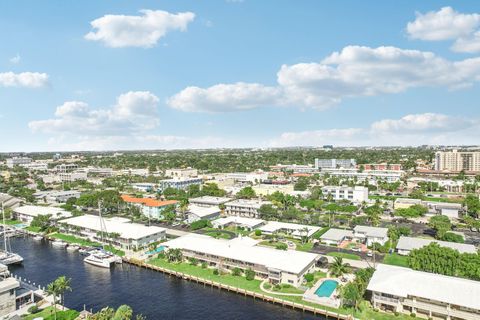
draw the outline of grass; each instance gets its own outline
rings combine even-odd
[[[45,320],[53,320],[54,318],[53,311],[53,307],[48,307],[43,310],[34,314],[30,314],[22,317],[22,319],[29,320],[31,320],[37,318],[42,318]],[[57,308],[57,320],[72,320],[76,319],[79,315],[79,312],[75,310],[59,311]]]
[[[309,252],[311,251],[313,247],[313,243],[311,242],[302,243],[301,241],[297,240],[292,240],[296,245],[296,250],[301,251]]]
[[[204,235],[207,235],[217,239],[220,238],[230,240],[228,239],[232,239],[231,238],[228,234],[216,231],[212,231],[204,233]]]
[[[78,244],[84,246],[100,246],[100,244],[96,242],[94,242],[80,238],[70,235],[68,235],[60,233],[54,233],[49,235],[51,236],[51,237],[65,241],[65,242]]]
[[[103,249],[114,254],[121,257],[125,256],[125,252],[110,245],[105,245]]]
[[[41,228],[39,227],[31,226],[29,226],[24,229],[31,232],[33,232],[37,233],[41,232]]]
[[[393,254],[389,254],[385,255],[383,262],[385,264],[399,266],[404,267],[408,267],[408,257],[406,256],[402,256],[396,253],[391,253]]]
[[[306,286],[311,288],[317,281],[321,279],[326,277],[328,275],[324,272],[320,271],[316,271],[314,274],[314,278],[313,281],[309,282],[306,283]]]
[[[356,260],[360,260],[362,259],[358,256],[354,254],[341,252],[331,252],[327,254],[327,256],[338,257],[344,258],[345,259]]]
[[[303,294],[304,292],[304,291],[292,286],[288,284],[279,284],[281,285],[271,287],[271,291],[272,291],[280,293],[288,293],[299,294]]]
[[[456,198],[448,198],[430,197],[424,197],[423,200],[428,201],[434,202],[451,203],[462,203],[463,201],[462,199]]]
[[[22,221],[16,220],[12,220],[8,219],[8,220],[6,219],[5,221],[5,225],[13,225],[22,224]]]

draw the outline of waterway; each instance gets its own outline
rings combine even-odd
[[[64,249],[53,248],[49,242],[45,241],[38,242],[28,238],[11,238],[11,244],[13,251],[19,253],[24,259],[23,265],[10,267],[11,272],[38,284],[45,286],[59,276],[64,275],[72,279],[72,292],[68,292],[65,296],[65,303],[67,307],[82,310],[85,304],[87,310],[96,311],[105,306],[117,307],[122,304],[129,304],[136,313],[142,313],[148,320],[165,319],[226,319],[230,320],[239,319],[323,319],[325,318],[304,313],[221,290],[211,288],[157,272],[140,268],[125,264],[116,266],[110,270],[96,267],[83,262],[83,257],[78,253],[68,252]]]

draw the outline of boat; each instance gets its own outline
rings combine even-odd
[[[66,249],[67,249],[67,251],[73,252],[78,251],[80,247],[76,245],[68,245]]]
[[[84,262],[85,262],[92,265],[104,268],[111,268],[112,265],[115,261],[115,257],[112,255],[102,250],[97,250],[99,251],[93,252],[85,258],[84,257]]]
[[[34,235],[33,240],[38,241],[44,240],[43,239],[43,237],[39,235],[36,236],[35,237]]]
[[[9,238],[7,235],[8,230],[5,221],[4,206],[2,201],[1,208],[2,210],[3,228],[4,247],[3,250],[0,250],[0,264],[7,265],[7,266],[13,264],[19,264],[23,263],[23,259],[20,255],[13,252],[11,252]]]
[[[52,246],[58,248],[65,248],[67,245],[68,244],[64,241],[60,240],[56,240],[52,242]]]

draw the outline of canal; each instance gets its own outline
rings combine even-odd
[[[28,238],[11,238],[12,250],[24,258],[23,266],[10,266],[10,272],[44,286],[63,274],[72,279],[72,292],[65,294],[65,303],[67,307],[82,310],[85,304],[87,309],[96,311],[105,306],[117,307],[122,304],[129,304],[136,313],[140,313],[146,316],[148,320],[163,319],[312,319],[325,319],[320,317],[285,308],[232,293],[207,287],[149,270],[143,269],[129,265],[117,265],[110,270],[89,265],[83,262],[83,257],[78,253],[68,252],[64,249],[53,248],[50,243],[44,241],[38,242]]]

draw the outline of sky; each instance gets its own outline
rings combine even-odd
[[[338,146],[397,146],[478,144],[480,140],[480,7],[476,1],[288,1],[284,0],[140,1],[17,1],[0,1],[0,133],[2,137],[1,152],[157,149],[316,146],[331,144]]]

